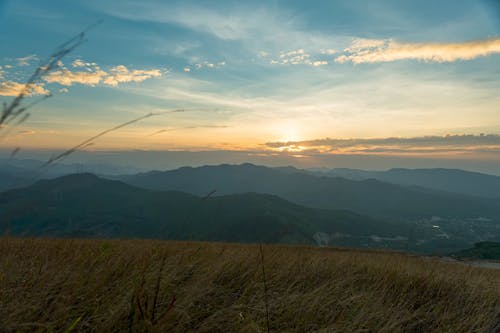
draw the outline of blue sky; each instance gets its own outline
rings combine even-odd
[[[63,148],[79,142],[99,131],[147,113],[182,108],[187,111],[151,118],[101,138],[90,149],[197,150],[259,151],[263,154],[288,153],[304,159],[312,154],[397,155],[498,160],[500,155],[500,93],[500,10],[495,1],[258,1],[244,3],[240,1],[44,1],[4,0],[0,6],[0,96],[7,103],[35,66],[59,44],[98,20],[103,22],[88,33],[87,42],[63,59],[61,67],[44,78],[32,95],[54,92],[54,97],[36,106],[30,119],[0,143],[2,147]]]

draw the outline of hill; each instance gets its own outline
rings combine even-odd
[[[4,223],[0,227],[0,232],[23,236],[81,237],[185,239],[213,241],[293,243],[312,244],[330,244],[360,246],[394,247],[399,248],[406,247],[407,241],[400,236],[408,234],[408,227],[371,218],[346,211],[337,211],[306,208],[271,195],[250,193],[215,197],[200,197],[185,193],[147,190],[131,186],[118,181],[106,180],[90,174],[76,174],[49,180],[43,180],[26,188],[0,193],[0,210]],[[344,237],[331,237],[331,235],[344,235]]]
[[[205,166],[196,168],[186,167],[170,171],[155,171],[119,178],[130,185],[157,190],[175,190],[200,195],[216,190],[219,195],[251,192],[272,194],[304,206],[328,209],[344,209],[367,215],[397,219],[418,219],[436,216],[443,218],[485,218],[500,221],[500,207],[497,200],[462,195],[416,187],[410,187],[392,184],[372,179],[358,181],[342,178],[311,175],[300,170],[294,172],[290,168],[276,169],[249,164],[235,165]]]
[[[469,259],[492,260],[500,260],[500,242],[481,242],[474,244],[474,247],[460,251],[452,255],[455,257],[463,259]]]
[[[385,171],[371,171],[352,169],[338,169],[324,170],[315,173],[323,176],[340,177],[356,180],[374,179],[395,184],[410,186],[410,185],[424,187],[437,190],[445,191],[477,196],[496,198],[500,198],[500,177],[486,174],[455,169],[445,169],[441,168],[429,169],[411,169],[396,168]]]
[[[0,238],[0,266],[2,270],[0,289],[0,332],[52,331],[57,332],[266,332],[269,317],[269,332],[497,332],[499,328],[500,271],[473,267],[431,258],[409,256],[397,253],[267,245],[262,248],[263,261],[258,246],[221,243],[199,243],[193,242],[25,239]]]

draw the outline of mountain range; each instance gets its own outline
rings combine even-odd
[[[36,181],[32,179],[18,188],[0,193],[0,232],[23,236],[139,238],[185,239],[213,241],[298,243],[306,244],[393,248],[422,252],[442,252],[460,250],[480,241],[500,241],[500,206],[497,198],[469,195],[412,185],[403,185],[372,179],[354,180],[291,167],[273,168],[248,164],[180,168],[169,171],[154,171],[130,175],[100,177],[86,173],[68,175]],[[20,175],[14,171],[10,175]]]
[[[407,234],[409,229],[396,224],[359,215],[348,211],[313,209],[294,204],[272,195],[251,193],[231,195],[201,197],[174,191],[156,191],[137,188],[118,181],[103,179],[91,174],[76,174],[49,180],[42,180],[26,188],[7,191],[0,194],[0,208],[3,222],[0,231],[19,236],[87,237],[186,239],[212,241],[292,243],[313,244],[330,241],[323,235],[352,235],[353,237],[337,237],[337,244],[360,246],[378,245],[384,247],[384,238],[396,238],[400,233]]]
[[[484,218],[500,221],[500,206],[497,199],[479,197],[430,189],[422,187],[397,185],[373,179],[355,180],[337,177],[320,176],[292,168],[272,168],[248,164],[234,165],[205,166],[196,168],[186,167],[170,171],[155,171],[119,177],[124,182],[142,188],[157,190],[172,190],[201,195],[214,191],[219,195],[253,192],[271,194],[304,206],[325,209],[343,209],[382,218],[411,220],[435,216],[446,218]]]

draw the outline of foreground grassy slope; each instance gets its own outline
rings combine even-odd
[[[233,332],[266,332],[266,319],[264,289],[260,252],[257,245],[152,241],[128,241],[24,239],[2,238],[0,244],[0,331],[43,332],[70,329],[74,331]],[[491,332],[500,329],[500,271],[478,268],[421,257],[414,257],[395,253],[264,245],[263,250],[268,296],[270,331],[277,332]]]

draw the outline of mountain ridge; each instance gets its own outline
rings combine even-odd
[[[329,209],[345,209],[363,214],[388,218],[409,219],[433,216],[464,217],[484,216],[496,219],[500,219],[500,208],[496,207],[495,200],[488,198],[479,198],[457,193],[452,193],[420,187],[393,184],[375,179],[363,179],[357,181],[345,178],[310,174],[302,170],[282,172],[276,169],[246,163],[239,165],[224,165],[182,168],[166,171],[155,171],[117,178],[132,185],[144,188],[160,190],[177,190],[199,195],[216,190],[218,195],[251,192],[274,194],[293,202],[309,207]]]
[[[371,179],[371,178],[390,183],[408,186],[417,186],[454,193],[464,194],[492,198],[500,198],[500,176],[491,175],[477,172],[467,171],[459,169],[437,168],[418,168],[414,169],[400,168],[394,168],[384,171],[371,171],[358,169],[340,168],[317,171],[311,171],[318,175],[337,177],[342,177],[355,180]]]

